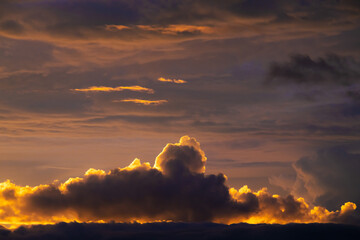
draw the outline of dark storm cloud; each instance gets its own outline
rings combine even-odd
[[[268,225],[263,224],[259,225],[240,224],[228,225],[205,223],[198,224],[190,223],[159,223],[137,224],[128,224],[114,223],[100,224],[92,223],[88,224],[80,223],[59,223],[55,225],[39,225],[28,227],[20,227],[12,232],[6,229],[0,228],[0,236],[5,240],[22,240],[39,239],[37,240],[54,239],[63,240],[67,239],[88,240],[123,239],[168,239],[181,240],[186,239],[190,240],[207,239],[250,239],[254,240],[271,239],[286,240],[291,239],[295,240],[312,239],[339,239],[356,240],[360,233],[360,229],[358,226],[335,224],[296,224],[278,225],[274,224]]]
[[[346,150],[341,147],[334,147],[332,148],[324,149],[317,152],[316,156],[310,157],[303,157],[294,164],[294,167],[297,173],[297,178],[298,184],[302,185],[310,196],[314,198],[316,204],[320,204],[330,208],[335,208],[339,206],[343,200],[352,201],[356,203],[360,203],[360,193],[357,188],[360,184],[360,177],[358,171],[360,168],[360,154],[347,152]]]
[[[289,62],[281,63],[273,62],[269,69],[267,83],[278,84],[294,83],[299,84],[329,84],[348,85],[354,83],[359,82],[360,78],[360,63],[353,58],[340,56],[332,54],[314,59],[307,55],[296,54],[291,56]]]

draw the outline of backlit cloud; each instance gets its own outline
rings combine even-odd
[[[136,86],[121,86],[115,87],[97,86],[93,86],[86,88],[75,89],[71,89],[71,90],[81,92],[113,92],[127,90],[139,92],[146,92],[151,94],[154,93],[154,90],[149,88],[139,86],[135,85]]]
[[[352,220],[356,205],[350,202],[344,203],[340,210],[330,211],[320,206],[310,208],[303,198],[295,198],[291,195],[282,197],[268,193],[265,188],[255,192],[245,186],[239,189],[229,188],[226,184],[227,177],[223,174],[213,175],[205,175],[205,164],[207,159],[198,142],[193,138],[184,135],[178,143],[173,144],[169,143],[157,157],[153,168],[148,162],[142,163],[137,158],[127,167],[114,169],[108,172],[101,170],[89,169],[83,177],[70,178],[64,183],[55,182],[51,184],[41,185],[33,187],[16,185],[8,180],[0,184],[0,223],[14,226],[24,223],[53,223],[61,221],[93,221],[97,222],[114,220],[120,222],[138,221],[142,222],[165,221],[179,221],[198,222],[209,221],[223,223],[247,222],[252,223],[325,222],[348,222]]]
[[[158,81],[164,82],[168,82],[180,84],[186,83],[186,81],[181,79],[173,79],[160,77],[159,79],[158,77]]]
[[[280,176],[270,178],[273,184],[280,186],[298,196],[304,196],[311,201],[315,203],[329,208],[334,209],[340,206],[344,200],[359,203],[360,201],[360,193],[355,189],[360,183],[360,178],[357,170],[360,168],[360,154],[347,152],[343,147],[332,147],[332,148],[319,149],[315,155],[303,157],[294,163],[293,167],[296,172],[296,178],[291,180]]]
[[[359,213],[354,204],[360,205],[358,168],[360,143],[360,45],[357,40],[360,32],[360,0],[339,1],[233,0],[214,1],[210,0],[61,0],[0,0],[0,180],[7,189],[0,193],[0,218],[2,222],[50,223],[75,220],[82,221],[209,221],[225,223],[242,222],[256,223],[319,222],[354,222]],[[179,143],[167,145],[154,165],[154,158],[166,141],[186,133],[199,137],[206,148],[206,157],[195,139],[182,138]],[[136,155],[151,164],[138,160],[127,166]],[[330,149],[339,145],[344,151]],[[316,149],[325,149],[312,156]]]

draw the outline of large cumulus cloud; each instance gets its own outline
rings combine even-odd
[[[8,181],[1,183],[0,188],[1,193],[0,222],[9,224],[13,222],[36,223],[67,221],[109,221],[113,220],[122,222],[137,221],[143,222],[162,221],[176,221],[199,222],[209,221],[227,223],[246,221],[254,223],[259,222],[276,223],[299,222],[343,222],[349,221],[356,207],[353,203],[348,202],[343,205],[340,210],[331,212],[322,207],[309,208],[308,204],[301,198],[296,199],[291,195],[284,197],[269,194],[265,188],[255,193],[246,186],[238,190],[226,186],[226,176],[222,174],[215,174],[205,175],[205,167],[206,157],[199,144],[194,138],[183,136],[178,143],[167,145],[155,160],[155,164],[152,168],[149,163],[141,163],[139,159],[135,159],[128,167],[115,169],[107,173],[103,170],[89,169],[83,178],[71,178],[64,183],[55,182],[52,184],[33,187],[20,187]]]

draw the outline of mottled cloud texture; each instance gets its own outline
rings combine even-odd
[[[96,0],[84,1],[63,1],[37,0],[31,1],[11,0],[5,0],[1,2],[0,8],[7,10],[0,12],[0,35],[20,39],[46,39],[57,42],[64,40],[73,40],[86,41],[90,39],[104,40],[119,39],[126,41],[139,41],[151,38],[160,38],[173,39],[178,37],[184,38],[215,34],[232,35],[234,31],[242,31],[249,35],[258,34],[258,29],[268,29],[269,25],[287,26],[302,26],[302,30],[310,31],[321,30],[324,25],[334,31],[339,31],[341,25],[351,26],[354,20],[358,19],[359,7],[357,1],[315,1],[249,0],[241,1],[237,0],[213,1],[198,0],[194,1],[173,0],[169,1],[159,0],[149,2],[144,0],[138,1],[112,0],[105,3]],[[335,22],[330,25],[326,23],[330,19]],[[63,18],[63,12],[68,13]]]
[[[344,203],[340,210],[334,211],[329,211],[320,206],[310,208],[303,198],[296,199],[291,195],[284,197],[269,194],[266,189],[255,192],[245,186],[238,190],[226,186],[227,177],[223,174],[205,174],[205,164],[207,159],[198,142],[193,138],[185,136],[180,139],[179,143],[168,144],[157,157],[153,167],[148,163],[141,163],[139,159],[135,159],[128,167],[114,169],[107,173],[103,170],[89,169],[82,178],[71,178],[63,183],[56,182],[52,184],[33,187],[24,187],[18,186],[8,181],[1,183],[0,187],[1,191],[0,220],[1,224],[38,223],[52,223],[62,221],[111,221],[128,222],[132,221],[149,222],[166,220],[188,222],[200,222],[209,221],[229,224],[239,222],[259,223],[318,222],[353,222],[356,205],[350,202]]]
[[[271,182],[276,185],[280,186],[287,190],[296,196],[302,196],[314,203],[329,208],[334,209],[340,206],[341,202],[345,200],[356,203],[360,202],[360,193],[356,190],[360,183],[360,178],[357,170],[360,169],[360,154],[356,153],[351,153],[342,147],[332,147],[319,150],[315,155],[303,157],[294,163],[293,166],[296,173],[296,177],[294,181],[279,176],[270,178]]]
[[[274,62],[270,67],[267,81],[270,83],[279,83],[316,84],[328,84],[347,85],[359,82],[360,74],[360,63],[350,57],[346,57],[330,54],[323,58],[313,59],[307,55],[296,54],[298,55],[292,55],[289,62],[281,63]]]

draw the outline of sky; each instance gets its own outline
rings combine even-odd
[[[142,221],[166,220],[187,221],[212,221],[221,223],[248,222],[355,222],[352,213],[360,203],[359,178],[360,160],[360,2],[356,0],[331,1],[283,0],[106,0],[1,0],[0,5],[0,183],[3,203],[0,207],[0,222],[57,222],[61,220],[97,221],[104,220],[130,221],[134,219]],[[136,207],[130,202],[141,197],[144,201],[136,202],[143,207],[135,211],[125,211]],[[90,203],[84,200],[98,191],[102,193]],[[130,192],[128,198],[114,191]]]

